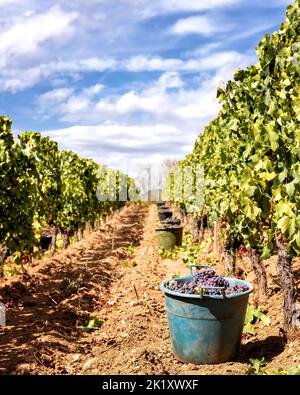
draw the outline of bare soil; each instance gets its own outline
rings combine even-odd
[[[157,223],[157,208],[153,205],[149,207],[127,206],[98,230],[54,257],[37,260],[27,267],[27,273],[0,281],[0,302],[5,303],[7,310],[7,326],[0,328],[0,374],[176,374],[244,374],[249,358],[266,357],[268,370],[286,369],[300,365],[300,332],[286,335],[282,329],[282,297],[276,274],[276,256],[266,262],[269,284],[269,296],[262,304],[272,323],[267,328],[258,323],[256,336],[244,335],[237,361],[223,364],[198,366],[177,361],[172,352],[164,303],[164,296],[158,286],[164,279],[172,277],[174,273],[182,275],[188,273],[188,269],[180,260],[174,261],[161,258],[158,253],[155,230]],[[239,266],[241,276],[249,280],[255,281],[247,259],[240,259]],[[94,317],[103,320],[103,325],[90,332],[84,332],[85,324]],[[300,261],[296,259],[294,270],[298,282],[300,275]],[[255,292],[251,298],[253,303],[258,303]],[[135,252],[129,251],[128,246],[136,246]]]

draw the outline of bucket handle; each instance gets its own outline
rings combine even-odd
[[[225,292],[225,287],[208,286],[201,286],[200,289],[200,293],[199,295],[201,300],[202,300],[204,295],[203,290],[208,289],[215,289],[220,291],[221,293],[222,299],[223,301],[226,297]]]
[[[216,289],[221,291],[222,297],[224,301],[225,297],[225,287],[206,286],[201,286],[200,291],[200,298],[202,301],[203,297],[203,290],[208,289]],[[211,266],[207,265],[198,265],[192,264],[194,265],[190,265],[190,275],[193,275],[193,268],[211,268]]]

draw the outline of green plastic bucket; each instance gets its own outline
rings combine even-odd
[[[181,226],[169,226],[171,227],[167,227],[157,228],[156,230],[158,238],[158,241],[159,247],[167,250],[171,250],[172,249],[176,246],[181,246],[182,242],[183,232],[183,227]]]
[[[240,345],[249,295],[253,290],[253,286],[249,283],[243,280],[229,278],[225,278],[231,285],[247,285],[248,290],[237,294],[225,295],[206,295],[184,294],[168,289],[167,285],[170,280],[165,281],[160,285],[160,289],[164,292],[166,299],[166,306],[170,333],[174,355],[180,361],[198,364],[216,364],[235,360],[238,353]],[[177,278],[176,281],[185,282],[192,278],[192,274],[190,276]],[[207,267],[209,266],[192,265],[190,269],[192,273],[192,267]]]

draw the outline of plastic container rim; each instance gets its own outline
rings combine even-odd
[[[253,293],[253,285],[247,281],[228,277],[224,277],[226,281],[238,283],[238,285],[248,286],[248,290],[246,291],[233,294],[226,295],[224,299],[222,295],[204,295],[203,294],[202,299],[216,299],[223,300],[235,298],[244,296],[249,295],[252,291]],[[192,299],[201,300],[201,296],[197,294],[188,294],[182,293],[175,291],[173,291],[166,287],[167,283],[173,280],[177,281],[178,280],[188,280],[194,278],[191,276],[183,276],[185,277],[180,277],[163,281],[160,285],[160,290],[164,292],[166,294],[180,297],[188,299]]]
[[[178,226],[176,225],[171,225],[173,226],[163,227],[157,228],[154,230],[159,231],[167,231],[172,230],[183,229],[183,226],[179,225]]]

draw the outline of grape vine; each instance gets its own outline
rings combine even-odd
[[[75,234],[79,239],[87,222],[93,225],[101,217],[109,214],[125,205],[129,198],[130,189],[137,193],[134,180],[118,171],[96,163],[92,160],[83,158],[71,151],[60,151],[56,143],[48,137],[42,137],[40,133],[26,132],[14,139],[11,128],[13,123],[6,117],[0,117],[0,179],[1,183],[0,198],[0,275],[2,274],[3,264],[9,254],[18,262],[22,262],[25,256],[30,258],[38,248],[40,232],[36,230],[47,226],[51,229],[52,239],[51,252],[55,251],[57,234],[61,232],[65,249],[69,244],[71,235]],[[96,193],[100,186],[107,194],[107,199],[99,199]],[[111,180],[117,181],[111,186]]]

